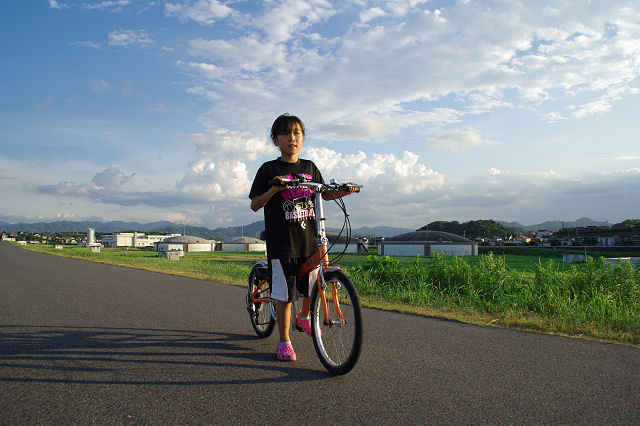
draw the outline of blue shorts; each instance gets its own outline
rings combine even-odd
[[[282,259],[271,259],[269,262],[269,271],[271,278],[271,298],[277,300],[288,302],[294,302],[300,294],[304,297],[309,297],[311,292],[312,286],[316,283],[317,273],[315,270],[299,278],[298,272],[299,268],[306,259],[300,258],[286,258]]]

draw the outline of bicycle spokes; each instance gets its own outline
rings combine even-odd
[[[362,341],[362,314],[358,295],[351,281],[341,271],[330,271],[325,274],[326,286],[324,290],[318,285],[314,290],[311,302],[312,334],[314,341],[314,345],[322,363],[330,371],[337,374],[344,374],[353,368],[360,354]]]

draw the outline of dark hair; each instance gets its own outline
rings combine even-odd
[[[290,115],[286,113],[279,116],[274,122],[272,126],[270,136],[271,140],[275,142],[277,135],[285,133],[290,132],[293,125],[298,124],[301,130],[303,135],[305,135],[305,128],[302,120],[295,116]]]

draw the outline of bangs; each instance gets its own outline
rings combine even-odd
[[[303,136],[305,133],[305,128],[303,123],[298,117],[289,115],[287,114],[283,114],[277,118],[274,122],[272,126],[271,133],[271,138],[275,139],[277,135],[289,133],[296,123],[301,129]]]

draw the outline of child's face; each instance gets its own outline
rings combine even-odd
[[[304,135],[298,123],[293,123],[290,131],[282,134],[278,134],[274,143],[280,150],[283,159],[289,159],[291,158],[296,159],[299,152],[302,147],[304,140]]]

